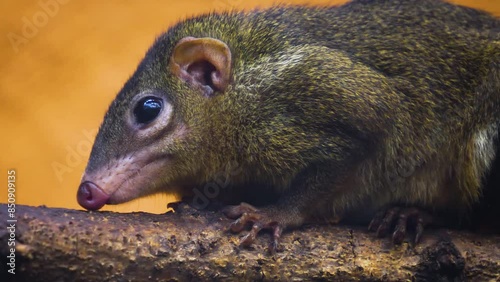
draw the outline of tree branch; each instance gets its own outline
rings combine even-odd
[[[238,247],[239,236],[225,232],[230,221],[217,212],[195,210],[183,204],[179,205],[176,211],[161,215],[142,213],[123,214],[108,212],[89,212],[41,207],[16,206],[15,216],[17,220],[15,227],[16,244],[15,261],[15,275],[8,273],[9,237],[7,205],[1,204],[0,209],[0,251],[2,270],[3,281],[105,281],[210,280],[287,280],[355,280],[386,281],[416,280],[429,281],[467,280],[474,281],[500,281],[500,236],[484,235],[448,230],[431,230],[424,234],[423,242],[414,247],[405,241],[401,246],[392,246],[387,239],[375,239],[375,235],[368,233],[362,227],[315,225],[285,233],[282,238],[283,251],[273,255],[267,254],[266,249],[270,238],[269,233],[259,236],[254,247],[247,249]]]

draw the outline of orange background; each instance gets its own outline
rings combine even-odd
[[[277,1],[212,0],[198,1],[157,1],[41,0],[37,1],[0,1],[0,120],[1,127],[0,150],[0,203],[7,203],[7,169],[16,169],[16,204],[45,205],[51,207],[80,208],[76,201],[76,192],[98,127],[109,104],[136,67],[155,37],[174,23],[187,17],[214,10],[246,9],[269,6]],[[151,212],[164,212],[168,201],[174,200],[173,196],[157,195],[116,206],[106,206],[107,210],[126,211],[141,210]],[[487,10],[500,16],[500,0],[457,0],[453,2]],[[332,4],[346,1],[323,1],[291,0],[282,2],[300,4]]]

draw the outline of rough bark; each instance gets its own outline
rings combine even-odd
[[[239,236],[225,231],[230,221],[217,212],[194,210],[185,205],[179,205],[175,212],[159,215],[140,213],[123,214],[108,212],[90,212],[42,207],[16,206],[16,239],[15,276],[6,272],[9,233],[5,225],[8,214],[6,205],[0,205],[0,242],[2,281],[196,281],[205,280],[270,281],[274,280],[293,281],[311,280],[412,281],[500,281],[500,236],[475,234],[450,230],[430,230],[424,234],[423,242],[416,246],[405,241],[401,246],[393,246],[388,239],[377,239],[362,227],[320,225],[309,226],[283,234],[282,240],[283,251],[273,255],[267,253],[266,248],[270,239],[269,233],[259,236],[255,245],[249,249],[238,247]]]

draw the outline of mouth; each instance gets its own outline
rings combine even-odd
[[[157,190],[161,187],[158,183],[160,182],[161,172],[167,165],[167,159],[161,158],[157,158],[148,163],[134,172],[118,186],[114,192],[112,192],[106,204],[117,204],[129,201],[148,194]]]
[[[162,182],[161,176],[161,172],[168,167],[170,158],[167,156],[161,156],[150,159],[147,161],[141,161],[140,155],[137,154],[112,160],[104,167],[90,173],[85,173],[83,177],[77,193],[77,202],[84,208],[88,210],[97,210],[108,204],[117,204],[126,202],[153,193],[159,189]]]

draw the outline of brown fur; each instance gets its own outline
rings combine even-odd
[[[358,0],[343,6],[326,8],[282,7],[246,13],[210,14],[181,22],[159,38],[109,109],[94,146],[87,170],[88,175],[101,172],[111,160],[148,147],[156,157],[161,153],[172,157],[167,166],[155,173],[154,181],[131,189],[140,189],[117,202],[175,187],[188,193],[208,183],[230,163],[237,163],[241,172],[228,176],[231,188],[220,192],[263,186],[278,196],[278,202],[274,205],[275,215],[284,226],[296,226],[312,216],[329,217],[360,212],[370,214],[388,204],[414,205],[432,210],[462,211],[478,200],[481,193],[481,181],[494,159],[500,118],[500,21],[490,15],[471,9],[431,0]],[[169,59],[176,44],[184,37],[211,37],[226,43],[231,51],[231,81],[224,89],[207,98],[169,70]],[[124,122],[133,104],[133,97],[146,91],[156,91],[172,105],[173,111],[169,127],[140,138],[136,137],[136,131]]]

